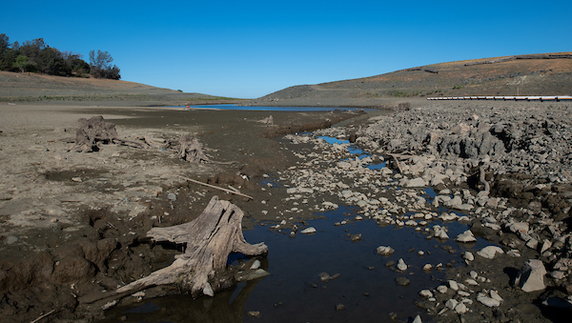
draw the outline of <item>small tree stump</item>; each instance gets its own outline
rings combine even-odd
[[[190,222],[176,226],[161,228],[153,228],[146,235],[156,241],[168,241],[180,244],[186,244],[186,252],[177,256],[175,261],[169,266],[120,288],[116,292],[120,294],[143,289],[147,287],[178,283],[184,289],[191,292],[194,297],[201,294],[212,296],[214,292],[212,284],[215,276],[225,271],[228,257],[231,252],[236,252],[251,256],[265,254],[268,250],[267,246],[263,243],[252,245],[245,241],[242,231],[241,222],[244,215],[242,210],[228,201],[219,200],[215,195],[198,218]]]
[[[205,154],[203,146],[197,139],[188,134],[186,135],[182,135],[179,140],[179,157],[184,160],[191,162],[209,162],[209,157]]]

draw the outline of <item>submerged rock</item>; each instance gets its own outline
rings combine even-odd
[[[381,246],[377,247],[376,251],[378,255],[387,256],[388,256],[394,253],[395,250],[392,248],[388,246]]]

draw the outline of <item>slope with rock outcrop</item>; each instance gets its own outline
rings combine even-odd
[[[88,78],[64,77],[31,73],[17,73],[0,71],[0,102],[25,103],[61,103],[72,102],[73,104],[104,105],[175,105],[209,103],[232,103],[240,100],[197,93],[189,93],[132,82],[116,80]]]
[[[421,66],[369,77],[318,84],[293,86],[270,94],[249,103],[256,105],[274,105],[351,106],[386,105],[391,102],[434,96],[495,95],[570,95],[572,87],[572,51],[563,53],[555,53],[511,56],[451,62]]]

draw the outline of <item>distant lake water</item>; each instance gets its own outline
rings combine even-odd
[[[370,108],[341,107],[287,107],[265,106],[241,106],[233,104],[226,104],[224,105],[195,105],[189,106],[189,109],[201,109],[224,110],[247,111],[275,111],[298,112],[314,112],[343,111],[354,111],[365,110],[363,111],[374,110]],[[185,107],[183,106],[176,106],[179,107]]]

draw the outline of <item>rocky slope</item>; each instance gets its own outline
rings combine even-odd
[[[311,85],[294,86],[270,94],[253,101],[252,104],[265,105],[318,105],[353,106],[386,105],[397,99],[405,100],[418,97],[449,95],[457,96],[468,95],[569,95],[572,87],[572,53],[558,53],[511,56],[434,64],[406,69],[384,74],[363,78]]]

